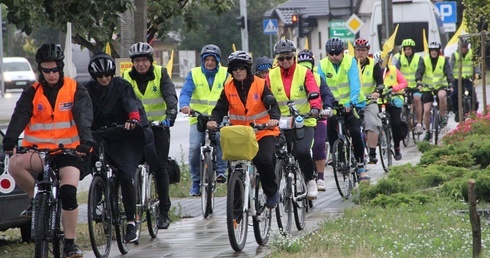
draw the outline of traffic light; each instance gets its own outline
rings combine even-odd
[[[294,13],[291,17],[291,21],[294,28],[295,27],[298,25],[299,18],[299,15],[295,14]]]
[[[303,17],[303,15],[300,15],[298,18],[298,25],[299,37],[307,37],[310,33],[313,27],[317,27],[318,25],[318,23],[316,19],[311,17],[305,18],[307,17]]]
[[[3,21],[2,22],[2,32],[6,32],[7,30],[7,22]]]
[[[245,29],[245,17],[243,16],[239,16],[241,17],[236,17],[236,21],[237,27],[238,25],[241,29]]]

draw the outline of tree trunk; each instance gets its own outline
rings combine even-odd
[[[134,41],[137,42],[147,42],[146,33],[147,35],[147,0],[134,0],[135,9],[134,16]]]
[[[135,26],[134,18],[135,12],[134,8],[130,8],[125,12],[124,12],[121,18],[121,25],[120,29],[121,41],[120,48],[119,53],[120,51],[120,57],[125,58],[129,57],[128,52],[129,50],[131,45],[135,43],[135,34],[134,32]],[[135,4],[134,0],[133,1],[133,7]]]
[[[482,245],[481,238],[481,231],[480,218],[476,206],[477,200],[476,202],[475,187],[475,179],[469,179],[468,184],[468,194],[469,212],[470,220],[472,228],[473,244],[473,258],[479,258],[481,254],[481,249]]]

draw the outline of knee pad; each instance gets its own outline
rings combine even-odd
[[[62,185],[59,190],[59,194],[61,201],[62,209],[65,210],[70,211],[75,209],[78,207],[77,200],[77,189],[75,186],[71,185]]]

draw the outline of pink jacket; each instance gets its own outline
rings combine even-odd
[[[394,92],[398,92],[402,90],[408,86],[407,82],[402,73],[397,69],[396,68],[397,78],[398,85],[396,85],[392,87]],[[390,73],[390,69],[387,69],[386,75],[385,78]]]

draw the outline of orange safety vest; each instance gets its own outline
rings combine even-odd
[[[77,86],[77,82],[70,78],[64,77],[64,84],[59,90],[53,110],[48,100],[44,94],[43,88],[37,81],[33,86],[36,90],[33,100],[33,113],[29,123],[25,128],[24,137],[21,145],[28,146],[36,145],[40,148],[48,148],[53,149],[59,147],[59,144],[63,144],[67,148],[75,148],[80,142],[78,131],[73,117],[72,110],[74,103],[75,93]]]
[[[224,90],[229,104],[229,118],[232,125],[249,125],[250,123],[261,124],[265,124],[269,122],[270,118],[268,111],[262,101],[262,95],[266,81],[254,75],[254,81],[250,87],[246,102],[246,106],[243,105],[233,81],[232,80],[225,84]],[[280,133],[278,126],[273,129],[260,130],[256,131],[256,137],[257,141],[266,136],[278,136]]]

